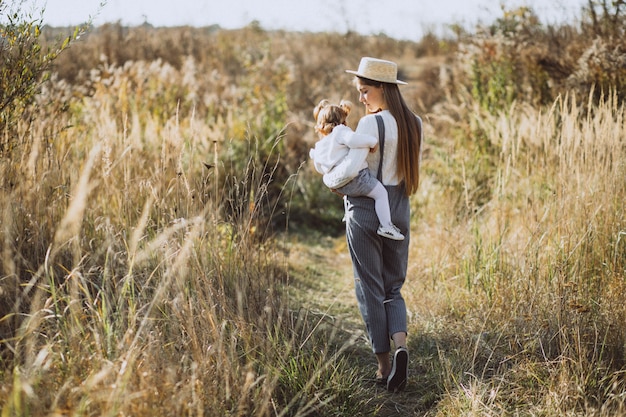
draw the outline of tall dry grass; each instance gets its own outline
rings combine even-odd
[[[324,331],[304,312],[293,311],[283,293],[290,280],[283,244],[270,238],[275,232],[268,221],[283,195],[269,197],[277,182],[277,154],[285,133],[273,129],[262,108],[223,107],[220,114],[207,119],[179,110],[190,104],[194,72],[189,66],[180,72],[158,61],[105,67],[90,74],[89,94],[75,95],[76,90],[59,80],[41,94],[41,114],[18,132],[22,139],[11,157],[0,162],[2,309],[0,316],[2,355],[0,401],[3,415],[307,415],[319,409],[351,409],[346,387],[335,387],[328,375],[354,372],[340,365],[349,342]],[[186,87],[185,95],[177,101],[172,93]],[[263,90],[246,93],[253,102]],[[279,186],[289,190],[288,176]]]
[[[40,112],[12,138],[12,157],[0,160],[1,266],[0,321],[2,348],[0,399],[3,415],[398,415],[618,415],[624,411],[624,275],[626,256],[624,229],[624,110],[619,97],[561,95],[546,108],[518,102],[500,111],[486,112],[453,69],[456,56],[423,57],[426,45],[358,35],[269,33],[253,26],[240,31],[129,29],[112,24],[57,61],[59,74],[40,96]],[[412,85],[405,90],[408,103],[428,121],[421,188],[412,201],[414,216],[410,276],[404,291],[410,311],[411,374],[407,393],[393,397],[374,390],[368,380],[373,369],[366,343],[333,319],[331,306],[322,316],[298,307],[285,289],[299,291],[301,269],[320,287],[330,278],[313,268],[290,269],[287,260],[295,231],[315,229],[314,237],[336,233],[341,205],[304,163],[313,138],[309,109],[330,91],[338,98],[355,98],[350,79],[336,75],[355,66],[362,54],[396,59]]]
[[[456,157],[446,162],[438,152],[425,165],[447,167],[462,179],[455,192],[427,175],[421,194],[420,216],[408,294],[409,305],[415,314],[412,327],[416,366],[424,372],[414,378],[421,396],[437,402],[435,415],[620,415],[626,410],[626,332],[623,326],[626,312],[622,298],[626,287],[625,173],[624,123],[625,109],[614,94],[605,97],[597,107],[581,98],[568,95],[559,98],[546,110],[518,104],[494,116],[472,108],[474,138],[482,135],[489,142],[492,168],[488,181],[478,184],[468,172],[476,161],[470,142],[457,143]],[[490,197],[484,205],[477,206],[475,187],[488,187]],[[465,217],[454,217],[459,204],[466,204]]]
[[[288,225],[295,194],[307,195],[322,183],[298,181],[307,142],[300,133],[308,132],[309,108],[301,119],[293,100],[311,99],[296,85],[312,87],[320,94],[326,94],[325,80],[337,71],[328,68],[322,78],[316,70],[337,45],[348,50],[364,38],[321,36],[328,49],[321,55],[308,55],[308,47],[292,50],[281,34],[270,34],[256,28],[205,34],[201,31],[116,28],[71,49],[55,62],[56,73],[38,98],[38,107],[16,131],[4,133],[13,153],[1,161],[2,247],[0,261],[2,281],[1,326],[2,354],[0,401],[4,415],[93,414],[303,415],[353,413],[362,403],[342,381],[353,381],[359,372],[340,354],[355,341],[349,336],[336,337],[340,329],[291,306],[283,290],[290,280],[283,242],[272,237]],[[395,45],[397,40],[371,37],[368,45]],[[299,210],[300,216],[312,204],[328,207],[311,198]],[[295,67],[297,57],[306,58],[309,66]],[[295,39],[315,39],[314,35],[298,34]]]
[[[420,43],[396,40],[385,36],[362,36],[355,33],[309,33],[266,31],[254,24],[238,30],[220,30],[216,28],[157,28],[146,25],[138,27],[124,27],[119,24],[110,24],[95,28],[54,62],[58,83],[66,83],[72,92],[63,99],[65,103],[94,93],[94,79],[103,78],[98,88],[110,89],[119,98],[110,105],[124,113],[136,109],[140,120],[145,113],[166,115],[155,120],[160,127],[175,110],[181,119],[191,118],[193,113],[199,122],[211,125],[226,138],[236,138],[233,150],[233,164],[246,163],[247,158],[241,157],[250,151],[239,145],[248,130],[256,138],[268,139],[284,128],[282,139],[277,144],[281,155],[276,174],[279,184],[284,183],[307,157],[310,146],[316,140],[311,124],[311,110],[321,98],[339,99],[353,97],[354,89],[343,70],[357,66],[361,55],[372,55],[410,59],[428,49]],[[328,226],[341,208],[318,181],[311,180],[316,174],[306,172],[307,179],[296,183],[294,190],[297,196],[289,208],[281,207],[276,213],[293,212],[291,227],[313,227],[328,229],[337,234],[337,229]],[[433,80],[437,75],[437,70],[430,67],[428,97],[413,91],[410,99],[418,106],[435,101],[441,95]],[[64,28],[46,28],[44,35],[49,42],[65,33]],[[424,42],[432,52],[446,42],[431,39]],[[259,143],[261,159],[265,158],[266,143]],[[355,125],[359,115],[356,110],[349,123]],[[275,199],[280,190],[273,189],[269,194]],[[284,218],[278,217],[274,223],[284,223]]]

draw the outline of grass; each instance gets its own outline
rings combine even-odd
[[[455,196],[438,194],[436,184],[424,183],[423,196],[435,193],[442,209],[421,210],[424,216],[417,227],[412,268],[417,276],[405,291],[410,305],[415,307],[414,333],[435,339],[442,370],[438,369],[441,390],[437,413],[446,414],[485,415],[517,414],[530,415],[617,415],[624,410],[624,333],[619,325],[625,312],[618,295],[624,288],[623,203],[623,149],[621,144],[623,108],[611,97],[586,114],[572,97],[563,97],[545,111],[514,107],[498,116],[480,115],[481,127],[497,150],[491,202],[461,221],[442,217],[443,206],[456,204]],[[417,355],[434,356],[418,345]]]
[[[290,84],[290,74],[308,71],[312,81],[329,76],[285,58],[269,72],[263,71],[272,61],[272,42],[266,38],[266,48],[248,63],[250,70],[236,74],[241,85],[214,73],[200,105],[192,87],[201,80],[190,60],[181,69],[160,61],[102,65],[85,84],[57,80],[43,90],[41,111],[31,124],[20,124],[10,158],[0,159],[0,329],[1,333],[0,402],[3,416],[70,415],[197,415],[268,416],[621,415],[626,407],[624,305],[626,258],[625,216],[624,109],[616,95],[607,95],[599,102],[564,94],[546,108],[517,103],[497,113],[488,113],[470,98],[450,96],[424,115],[427,141],[420,192],[412,198],[413,216],[409,272],[404,292],[409,310],[410,381],[406,393],[392,395],[372,383],[375,366],[353,296],[351,270],[334,195],[326,192],[302,155],[312,137],[303,133],[310,117],[295,112],[290,90],[306,97],[305,86]],[[220,46],[235,61],[240,58],[222,37]],[[267,36],[247,29],[242,36]],[[321,42],[338,42],[326,33]]]
[[[74,105],[72,112],[55,118],[40,117],[36,122],[50,123],[55,139],[45,145],[43,136],[34,136],[22,149],[22,163],[3,162],[2,208],[3,240],[2,382],[0,401],[4,415],[70,414],[75,415],[186,415],[304,415],[352,412],[358,408],[349,388],[335,382],[353,378],[355,370],[346,366],[343,353],[353,345],[351,339],[345,340],[306,311],[294,310],[282,297],[291,280],[282,240],[271,238],[270,222],[277,203],[270,197],[276,170],[271,142],[268,148],[250,133],[238,143],[216,138],[215,126],[171,113],[161,126],[162,114],[148,115],[139,110],[117,113],[118,96],[95,85],[95,94]],[[235,161],[241,148],[247,151],[246,161]]]

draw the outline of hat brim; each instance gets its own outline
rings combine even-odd
[[[369,76],[366,76],[362,74],[357,71],[351,70],[345,70],[346,73],[348,73],[364,78],[386,83],[403,85],[407,85],[407,82],[406,82],[399,80],[392,81],[384,80],[373,78]]]

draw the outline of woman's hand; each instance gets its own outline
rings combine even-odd
[[[374,147],[370,148],[370,152],[369,150],[370,153],[374,153],[378,150],[379,144],[377,143]]]

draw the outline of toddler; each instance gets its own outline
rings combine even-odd
[[[344,100],[338,105],[333,105],[327,100],[321,100],[315,108],[313,113],[316,121],[315,130],[321,138],[310,151],[310,156],[314,163],[315,169],[324,176],[324,184],[342,194],[355,197],[364,196],[374,199],[375,203],[375,210],[380,223],[377,233],[382,236],[395,240],[404,240],[404,236],[396,226],[392,223],[387,191],[381,182],[374,177],[369,170],[366,160],[368,153],[376,151],[378,144],[378,139],[374,136],[358,134],[344,124],[352,108],[352,103]]]

